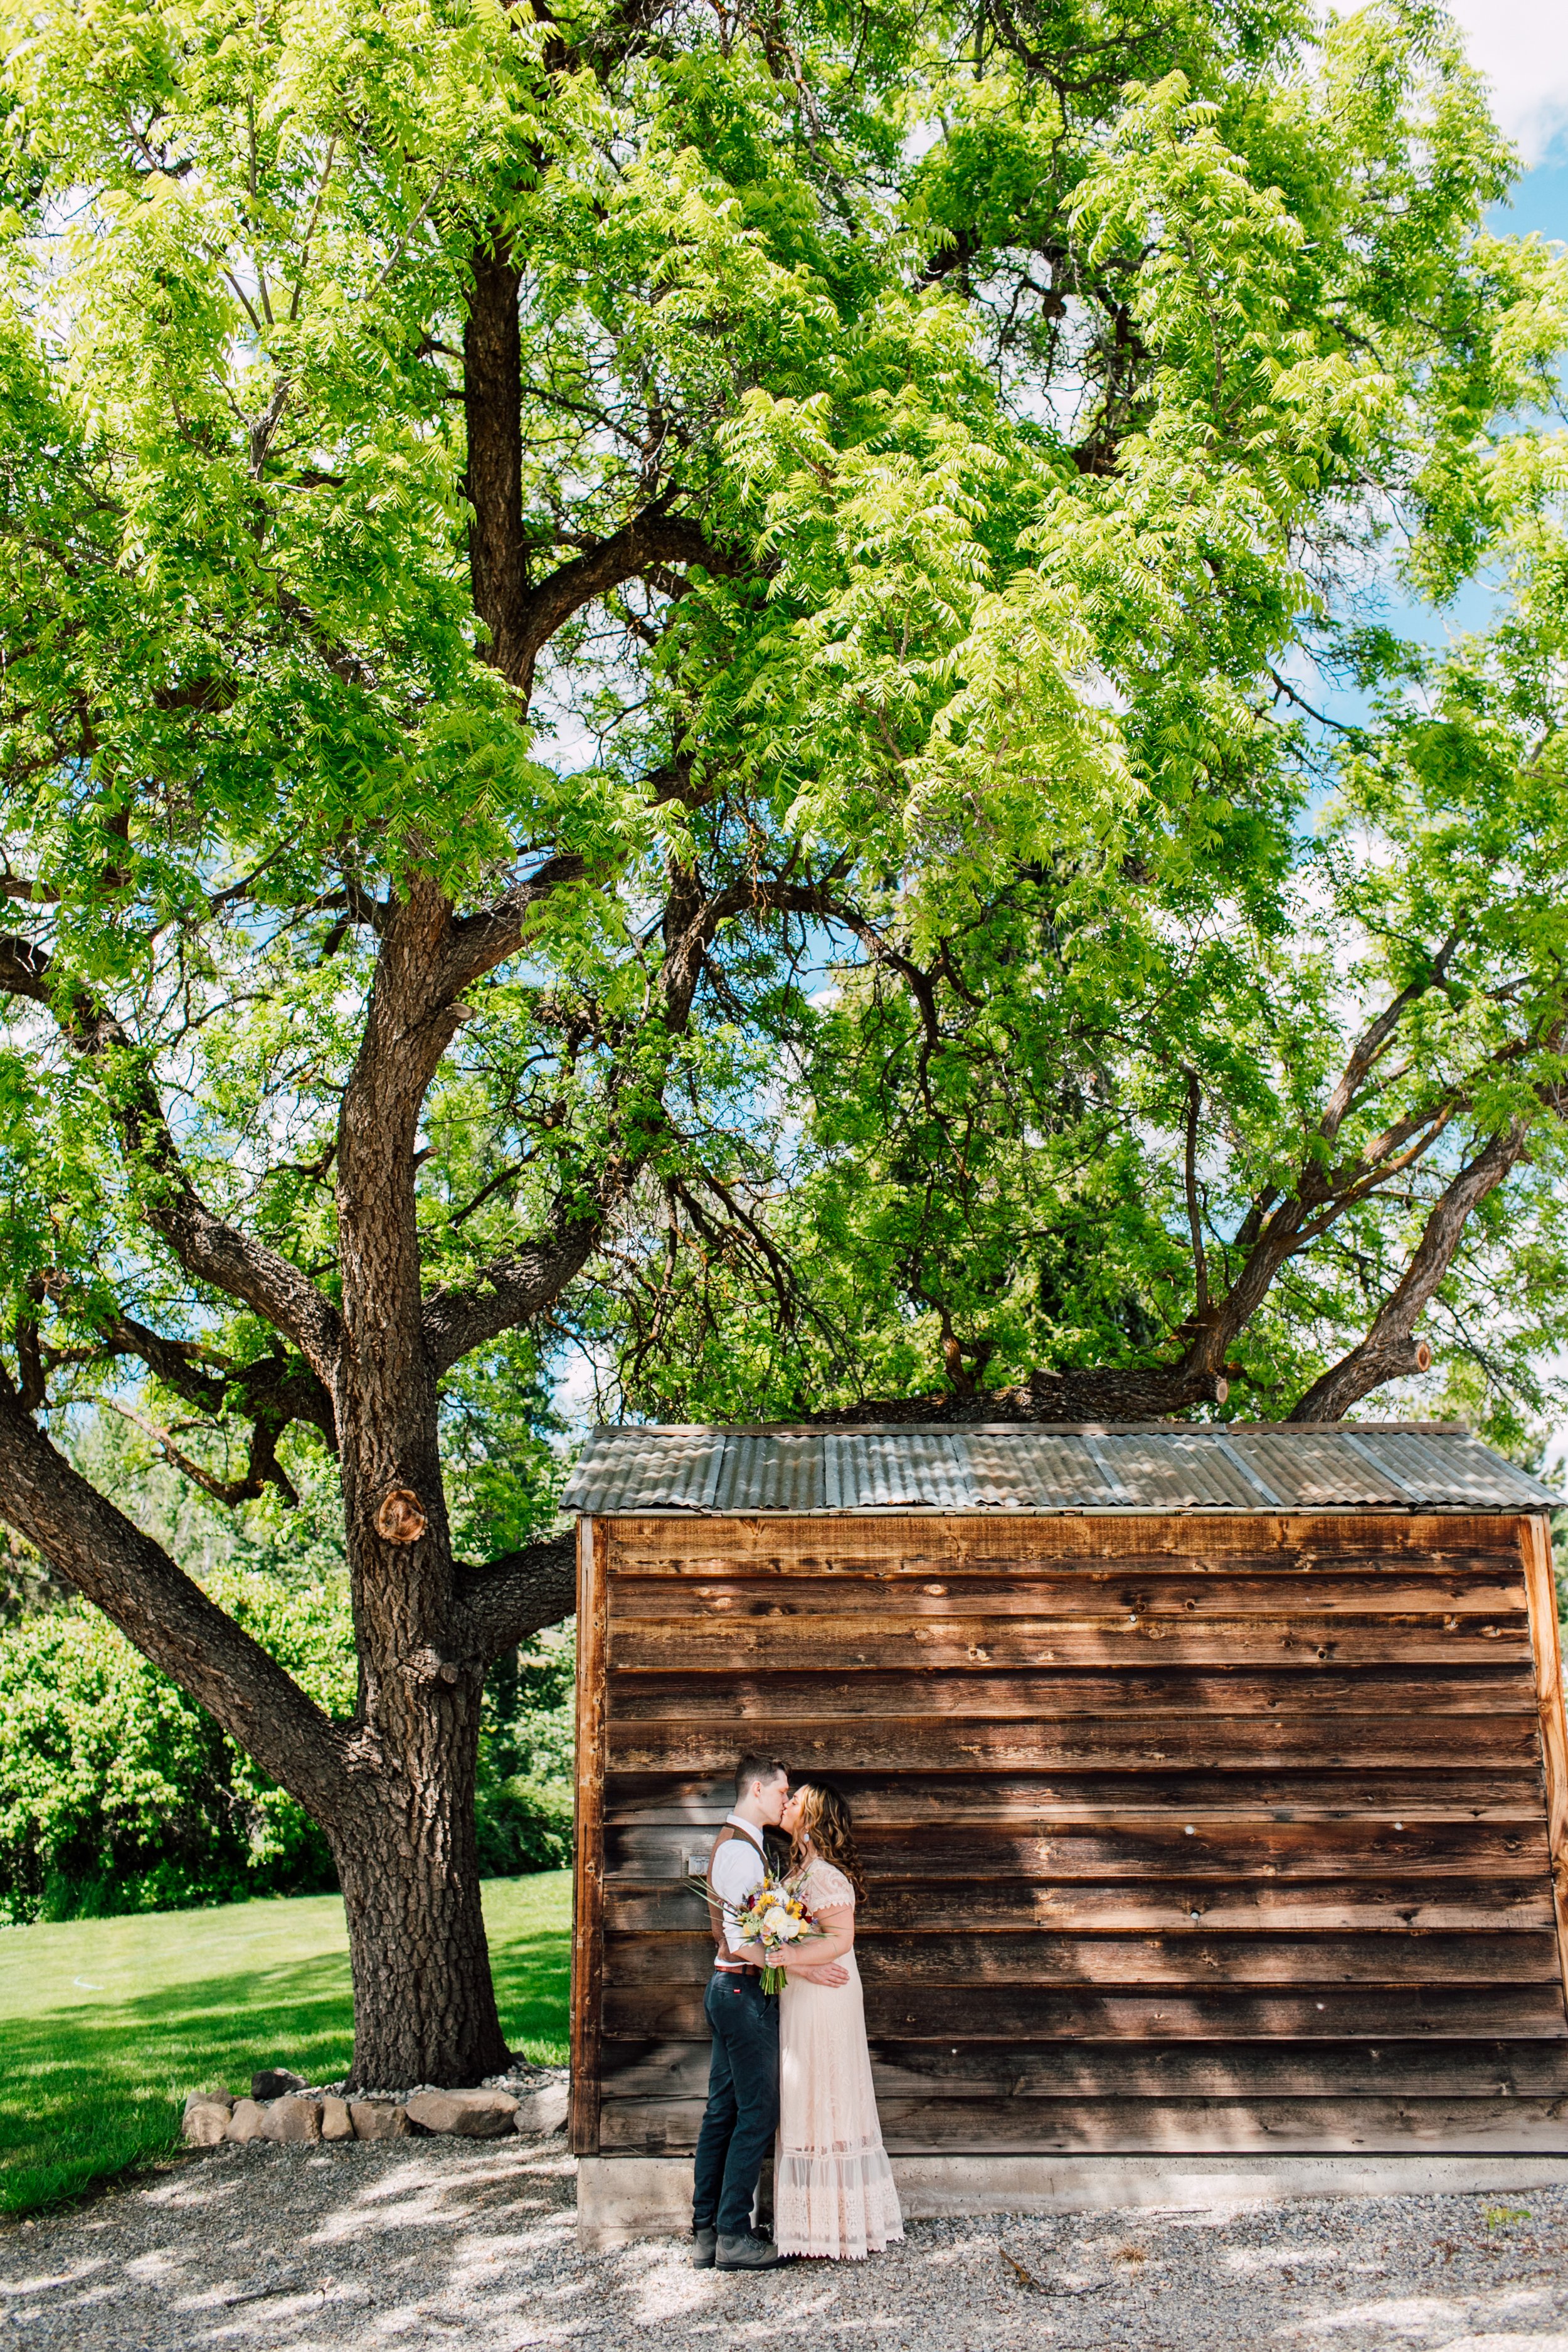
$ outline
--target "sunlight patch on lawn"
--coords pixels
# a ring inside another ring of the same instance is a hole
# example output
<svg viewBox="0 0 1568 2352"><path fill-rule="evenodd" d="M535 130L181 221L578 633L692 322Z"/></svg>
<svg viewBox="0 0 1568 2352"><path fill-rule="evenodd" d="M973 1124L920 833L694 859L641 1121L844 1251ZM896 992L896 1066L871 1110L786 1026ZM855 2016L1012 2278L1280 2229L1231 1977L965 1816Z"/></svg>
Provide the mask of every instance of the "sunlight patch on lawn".
<svg viewBox="0 0 1568 2352"><path fill-rule="evenodd" d="M71 2194L133 2162L163 2155L177 2142L180 2107L191 2087L245 2089L254 2069L279 2063L317 2082L341 2077L352 2051L352 2006L342 1901L324 1895L0 1930L0 2210L18 2211ZM501 2022L511 2048L540 2063L564 2063L570 1940L570 1873L563 1871L484 1884L484 1907Z"/></svg>

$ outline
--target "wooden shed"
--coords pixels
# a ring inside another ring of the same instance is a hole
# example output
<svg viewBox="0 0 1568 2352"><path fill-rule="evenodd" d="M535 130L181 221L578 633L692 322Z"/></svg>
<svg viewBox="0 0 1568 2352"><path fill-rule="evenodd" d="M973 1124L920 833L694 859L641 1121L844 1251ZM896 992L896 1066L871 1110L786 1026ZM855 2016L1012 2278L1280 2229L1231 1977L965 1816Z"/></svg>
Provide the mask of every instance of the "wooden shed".
<svg viewBox="0 0 1568 2352"><path fill-rule="evenodd" d="M1545 1487L1449 1424L900 1427L851 1431L611 1428L595 1432L566 1496L580 1517L577 1846L571 2130L589 2234L680 2222L710 2056L701 2003L712 1947L693 1890L742 1747L834 1777L852 1802L869 1886L858 1948L884 2135L913 2210L1060 2201L1104 2159L1125 2182L1142 2158L1268 2159L1299 2184L1321 2158L1342 2185L1387 2178L1373 2159L1423 2158L1422 2183L1517 2186L1520 2163L1568 2157L1568 1760Z"/></svg>

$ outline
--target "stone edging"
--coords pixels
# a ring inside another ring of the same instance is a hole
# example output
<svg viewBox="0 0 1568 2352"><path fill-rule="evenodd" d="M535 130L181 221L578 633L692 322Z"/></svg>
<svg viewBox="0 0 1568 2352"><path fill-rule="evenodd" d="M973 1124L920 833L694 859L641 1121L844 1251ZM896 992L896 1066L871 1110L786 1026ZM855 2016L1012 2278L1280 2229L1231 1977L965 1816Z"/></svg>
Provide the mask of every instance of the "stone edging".
<svg viewBox="0 0 1568 2352"><path fill-rule="evenodd" d="M186 2098L183 2119L183 2138L193 2147L256 2141L300 2145L352 2140L377 2140L419 2134L492 2138L517 2133L537 2135L562 2129L566 2117L567 2077L563 2070L542 2070L524 2078L503 2078L474 2089L447 2090L426 2086L409 2092L345 2098L337 2088L313 2089L292 2078L296 2086L262 2097L193 2092ZM280 2078L257 2076L252 2091ZM504 2086L510 2079L520 2081L516 2092Z"/></svg>

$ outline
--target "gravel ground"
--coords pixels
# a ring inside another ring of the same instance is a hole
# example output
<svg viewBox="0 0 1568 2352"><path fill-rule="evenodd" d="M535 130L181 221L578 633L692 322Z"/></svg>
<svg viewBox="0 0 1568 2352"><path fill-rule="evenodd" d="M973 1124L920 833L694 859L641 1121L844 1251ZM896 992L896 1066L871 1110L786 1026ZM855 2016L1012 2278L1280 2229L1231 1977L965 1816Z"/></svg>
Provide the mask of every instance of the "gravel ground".
<svg viewBox="0 0 1568 2352"><path fill-rule="evenodd" d="M914 2223L905 2244L863 2264L802 2263L760 2278L694 2273L674 2242L651 2240L594 2256L575 2247L573 2165L554 2140L395 2142L304 2148L236 2146L199 2154L60 2218L6 2227L0 2238L0 2324L7 2342L104 2352L184 2352L184 2347L232 2346L238 2352L313 2352L313 2347L469 2344L479 2352L657 2343L670 2352L828 2342L932 2352L1568 2352L1568 2188L1528 2192L1510 2201L1471 2196L1314 2200L1226 2211Z"/></svg>

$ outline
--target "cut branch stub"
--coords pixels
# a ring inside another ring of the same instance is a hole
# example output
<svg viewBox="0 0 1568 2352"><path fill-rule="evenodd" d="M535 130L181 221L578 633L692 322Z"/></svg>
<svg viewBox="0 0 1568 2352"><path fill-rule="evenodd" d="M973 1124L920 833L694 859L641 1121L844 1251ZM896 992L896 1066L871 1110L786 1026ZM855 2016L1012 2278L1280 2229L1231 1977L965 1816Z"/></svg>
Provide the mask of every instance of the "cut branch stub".
<svg viewBox="0 0 1568 2352"><path fill-rule="evenodd" d="M377 1534L389 1544L401 1547L415 1544L426 1533L428 1522L416 1493L407 1487L396 1486L388 1490L381 1501L374 1522Z"/></svg>

